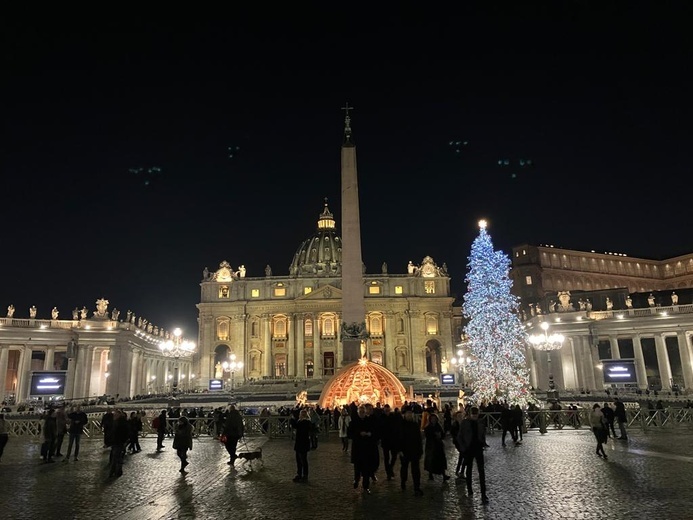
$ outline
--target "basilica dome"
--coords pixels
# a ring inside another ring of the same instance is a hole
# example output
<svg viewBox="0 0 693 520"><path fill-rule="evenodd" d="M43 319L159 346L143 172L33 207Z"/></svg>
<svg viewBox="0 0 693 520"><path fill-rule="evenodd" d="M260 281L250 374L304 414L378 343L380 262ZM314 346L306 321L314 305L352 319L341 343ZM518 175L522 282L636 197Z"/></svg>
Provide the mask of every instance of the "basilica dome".
<svg viewBox="0 0 693 520"><path fill-rule="evenodd" d="M335 221L325 202L323 211L319 217L315 234L303 242L297 250L289 269L289 275L297 277L310 276L341 276L342 244L341 236L337 235Z"/></svg>
<svg viewBox="0 0 693 520"><path fill-rule="evenodd" d="M382 405L388 404L393 408L402 408L403 404L406 399L406 390L398 378L386 368L363 357L358 361L347 365L326 383L320 396L318 403L322 408L332 408L354 402L358 405L368 403L375 405L378 401Z"/></svg>

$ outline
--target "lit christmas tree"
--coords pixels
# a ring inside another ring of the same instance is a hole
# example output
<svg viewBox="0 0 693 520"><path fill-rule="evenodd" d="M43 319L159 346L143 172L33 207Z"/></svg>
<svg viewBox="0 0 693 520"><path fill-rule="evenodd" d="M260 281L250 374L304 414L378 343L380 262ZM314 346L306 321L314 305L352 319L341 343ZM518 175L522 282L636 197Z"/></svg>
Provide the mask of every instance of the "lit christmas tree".
<svg viewBox="0 0 693 520"><path fill-rule="evenodd" d="M510 259L501 251L494 251L490 235L486 231L486 222L482 220L479 224L480 230L478 237L473 242L469 258L467 278L467 292L464 297L463 313L469 321L465 329L469 342L472 360L468 366L468 373L472 382L473 395L470 399L476 403L488 402L495 398L505 400L511 404L525 405L533 398L529 392L529 373L526 367L525 353L527 345L527 338L518 315L519 299L511 294L512 282L509 277Z"/></svg>

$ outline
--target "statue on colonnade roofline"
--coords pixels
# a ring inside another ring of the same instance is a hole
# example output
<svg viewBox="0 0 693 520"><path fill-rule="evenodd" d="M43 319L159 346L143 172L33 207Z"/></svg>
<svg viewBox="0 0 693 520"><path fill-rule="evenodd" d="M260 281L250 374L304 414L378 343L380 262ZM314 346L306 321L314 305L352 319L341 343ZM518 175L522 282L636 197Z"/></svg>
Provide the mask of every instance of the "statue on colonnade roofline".
<svg viewBox="0 0 693 520"><path fill-rule="evenodd" d="M7 317L12 319L15 311L15 308L13 304L10 304L7 308Z"/></svg>
<svg viewBox="0 0 693 520"><path fill-rule="evenodd" d="M606 297L606 309L608 310L612 310L613 308L613 304L612 300L608 297Z"/></svg>
<svg viewBox="0 0 693 520"><path fill-rule="evenodd" d="M37 313L37 309L36 307L32 305L29 310L29 315L31 319L37 318L36 317Z"/></svg>
<svg viewBox="0 0 693 520"><path fill-rule="evenodd" d="M126 322L130 322L132 314L132 312L131 310L127 310L126 315Z"/></svg>
<svg viewBox="0 0 693 520"><path fill-rule="evenodd" d="M72 312L72 318L74 321L78 321L79 319L79 310L76 306L75 308Z"/></svg>
<svg viewBox="0 0 693 520"><path fill-rule="evenodd" d="M118 321L120 311L116 309L118 308L114 308L111 314L111 320L114 321Z"/></svg>
<svg viewBox="0 0 693 520"><path fill-rule="evenodd" d="M80 315L81 319L87 319L88 313L88 311L86 307L84 305L83 307L80 311Z"/></svg>
<svg viewBox="0 0 693 520"><path fill-rule="evenodd" d="M652 293L650 293L647 299L649 307L654 307L655 305L655 298Z"/></svg>
<svg viewBox="0 0 693 520"><path fill-rule="evenodd" d="M54 306L51 312L51 316L52 320L56 320L58 319L59 311L56 309L58 308Z"/></svg>
<svg viewBox="0 0 693 520"><path fill-rule="evenodd" d="M632 308L633 304L632 303L632 299L630 295L627 295L625 302L627 308Z"/></svg>
<svg viewBox="0 0 693 520"><path fill-rule="evenodd" d="M108 318L107 312L109 301L103 298L101 298L96 300L96 311L94 314L95 317L100 318Z"/></svg>
<svg viewBox="0 0 693 520"><path fill-rule="evenodd" d="M272 276L272 270L269 264L265 266L265 273L266 277L268 277Z"/></svg>
<svg viewBox="0 0 693 520"><path fill-rule="evenodd" d="M570 291L558 291L557 295L559 302L559 312L567 312L575 310L570 302L571 298L571 294Z"/></svg>
<svg viewBox="0 0 693 520"><path fill-rule="evenodd" d="M238 269L238 273L240 278L245 278L246 274L246 269L244 265L242 265L244 264L240 265Z"/></svg>
<svg viewBox="0 0 693 520"><path fill-rule="evenodd" d="M678 295L677 295L674 290L671 295L672 305L678 305Z"/></svg>

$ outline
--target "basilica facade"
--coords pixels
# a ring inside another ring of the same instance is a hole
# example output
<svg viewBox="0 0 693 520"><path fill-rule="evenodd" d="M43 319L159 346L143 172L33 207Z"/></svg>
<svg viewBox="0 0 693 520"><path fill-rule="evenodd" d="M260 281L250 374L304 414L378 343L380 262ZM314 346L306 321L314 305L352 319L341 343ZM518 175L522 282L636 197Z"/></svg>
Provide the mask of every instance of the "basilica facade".
<svg viewBox="0 0 693 520"><path fill-rule="evenodd" d="M274 275L269 265L264 268L264 276L246 277L245 265L235 269L224 260L214 272L205 270L201 284L201 300L198 306L200 328L195 370L199 375L198 385L203 388L213 379L230 381L229 358L243 364L233 375L236 382L267 379L328 380L343 364L344 358L340 338L342 326L342 246L333 215L325 203L313 234L298 246L287 275ZM448 361L459 340L461 318L453 307L454 299L450 294L450 279L445 265L438 266L432 257L425 256L419 264L402 262L401 272L391 272L385 263L377 273L364 272L363 292L366 309L365 320L367 335L363 349L370 360L385 367L403 380L440 375L448 370Z"/></svg>

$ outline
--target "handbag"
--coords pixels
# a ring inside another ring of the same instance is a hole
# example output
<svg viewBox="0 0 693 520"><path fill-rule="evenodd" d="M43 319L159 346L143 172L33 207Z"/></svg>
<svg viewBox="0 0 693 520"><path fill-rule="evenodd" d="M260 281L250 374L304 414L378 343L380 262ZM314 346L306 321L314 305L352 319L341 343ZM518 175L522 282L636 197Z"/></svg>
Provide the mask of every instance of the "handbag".
<svg viewBox="0 0 693 520"><path fill-rule="evenodd" d="M219 441L223 444L226 444L228 439L227 440L227 436L224 434L223 434L219 437Z"/></svg>

